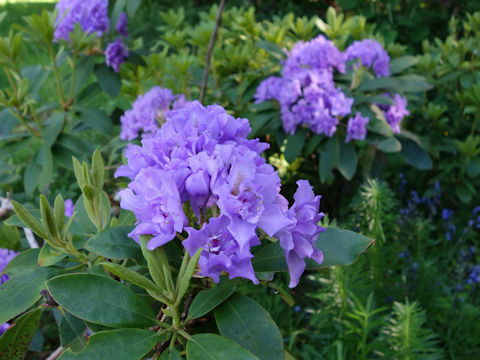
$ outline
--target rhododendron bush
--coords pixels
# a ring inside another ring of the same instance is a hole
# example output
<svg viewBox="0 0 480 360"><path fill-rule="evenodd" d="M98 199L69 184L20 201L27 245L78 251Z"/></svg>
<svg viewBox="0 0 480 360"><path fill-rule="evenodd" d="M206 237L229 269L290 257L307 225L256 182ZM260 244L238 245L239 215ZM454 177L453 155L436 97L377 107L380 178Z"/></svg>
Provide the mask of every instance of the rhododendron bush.
<svg viewBox="0 0 480 360"><path fill-rule="evenodd" d="M296 332L282 333L269 312L252 293L274 302L280 297L293 311L293 294L306 296L304 285L327 274L342 272L336 267L350 265L376 240L385 241L381 224L364 230L352 222L340 226L334 218L350 198L339 192L379 173L388 158L418 169L430 169L436 152L425 138L412 131L414 108L423 105L430 83L413 69L418 61L399 44L389 44L359 17L345 18L329 7L325 22L318 17L294 19L293 14L257 22L252 8L225 8L225 1L199 14L197 23L187 23L183 9L159 13L157 39L141 33L138 17L139 0L60 0L48 11L31 15L0 39L0 66L4 69L6 86L0 90L0 220L0 359L23 359L28 352L47 352L51 359L201 359L292 359L285 343L295 344ZM33 50L44 55L45 62L31 65L22 53ZM354 214L360 219L374 217L362 208ZM369 277L380 282L379 269L368 269ZM343 291L342 309L351 305Z"/></svg>

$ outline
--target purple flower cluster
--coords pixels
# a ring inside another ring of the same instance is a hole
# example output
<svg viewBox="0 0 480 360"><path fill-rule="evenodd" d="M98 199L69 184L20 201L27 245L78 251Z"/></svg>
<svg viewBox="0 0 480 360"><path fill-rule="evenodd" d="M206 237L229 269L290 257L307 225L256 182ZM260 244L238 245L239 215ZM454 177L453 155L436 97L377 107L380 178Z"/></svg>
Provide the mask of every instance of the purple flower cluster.
<svg viewBox="0 0 480 360"><path fill-rule="evenodd" d="M58 40L62 39L68 41L70 32L74 30L75 24L79 24L84 32L95 33L99 36L101 36L109 30L110 24L108 16L108 0L60 0L55 7L59 12L55 24L54 40Z"/></svg>
<svg viewBox="0 0 480 360"><path fill-rule="evenodd" d="M119 16L115 29L120 35L124 37L128 37L128 21L127 14L124 12L122 12Z"/></svg>
<svg viewBox="0 0 480 360"><path fill-rule="evenodd" d="M381 44L378 41L370 39L366 39L361 41L355 41L346 49L345 54L346 61L355 60L359 59L362 65L373 69L378 77L386 77L390 76L390 71L389 67L390 63L390 58L388 54Z"/></svg>
<svg viewBox="0 0 480 360"><path fill-rule="evenodd" d="M159 127L165 120L166 113L171 110L183 106L187 103L183 95L174 95L170 89L155 86L144 94L139 96L132 105L132 109L126 111L120 120L121 124L121 129L120 138L123 140L131 140L137 138L142 133L143 137L150 136L158 131Z"/></svg>
<svg viewBox="0 0 480 360"><path fill-rule="evenodd" d="M356 140L364 140L366 136L367 131L366 126L369 122L369 118L362 116L360 112L357 112L355 117L351 117L348 122L347 130L346 143L353 139Z"/></svg>
<svg viewBox="0 0 480 360"><path fill-rule="evenodd" d="M307 42L300 41L292 48L284 65L281 77L270 77L261 82L254 97L257 103L269 100L275 100L279 101L284 130L288 133L294 134L298 126L304 126L310 128L313 132L331 137L336 131L340 119L351 113L354 100L346 96L340 87L336 86L334 80L334 70L345 74L347 61L358 61L365 66L373 69L378 77L390 76L390 58L388 54L380 43L371 39L356 41L343 53L339 51L331 41L321 35ZM395 133L400 133L400 124L404 117L409 114L406 99L395 93L394 104L390 106L380 106L384 112L385 118ZM347 141L365 139L368 118L357 113L355 117L348 118Z"/></svg>
<svg viewBox="0 0 480 360"><path fill-rule="evenodd" d="M350 113L353 99L346 97L340 88L336 87L333 78L333 74L335 69L343 73L345 72L345 63L344 56L331 41L321 35L307 42L299 42L291 49L282 71L282 77L269 77L260 84L255 95L256 102L275 99L280 103L283 125L286 132L293 134L299 125L309 127L313 132L331 137L335 133L338 122L337 116L345 116Z"/></svg>
<svg viewBox="0 0 480 360"><path fill-rule="evenodd" d="M2 273L7 265L18 253L12 250L0 248L0 274ZM0 275L0 284L6 282L9 278L10 277L6 274L2 274L4 275Z"/></svg>
<svg viewBox="0 0 480 360"><path fill-rule="evenodd" d="M114 176L127 176L131 181L128 187L121 192L121 208L133 211L137 219L137 226L129 235L139 242L139 235L152 235L147 246L151 250L172 240L184 230L190 235L182 244L191 254L203 248L199 261L202 275L211 277L217 282L222 271L228 272L230 278L243 277L258 283L252 264L251 247L260 244L259 234L278 237L287 257L291 278L291 286L295 286L305 266L305 258L310 257L321 263L323 257L321 252L312 246L322 228L317 224L322 215L318 213L320 197L315 197L307 181L299 182L294 204L288 210L288 201L280 194L281 182L277 172L260 155L269 145L247 137L251 130L248 120L230 116L223 108L217 105L204 106L195 100L179 108L164 112L164 124L151 136L142 138L142 146L130 145L124 153L129 163L120 167ZM156 118L158 111L151 107L151 117Z"/></svg>
<svg viewBox="0 0 480 360"><path fill-rule="evenodd" d="M112 42L108 45L105 51L106 64L114 69L115 72L119 72L120 66L124 63L126 58L129 56L129 52L127 48L123 43L122 39L120 38Z"/></svg>
<svg viewBox="0 0 480 360"><path fill-rule="evenodd" d="M66 199L64 202L64 213L66 217L70 217L73 215L75 206L72 200L70 199Z"/></svg>

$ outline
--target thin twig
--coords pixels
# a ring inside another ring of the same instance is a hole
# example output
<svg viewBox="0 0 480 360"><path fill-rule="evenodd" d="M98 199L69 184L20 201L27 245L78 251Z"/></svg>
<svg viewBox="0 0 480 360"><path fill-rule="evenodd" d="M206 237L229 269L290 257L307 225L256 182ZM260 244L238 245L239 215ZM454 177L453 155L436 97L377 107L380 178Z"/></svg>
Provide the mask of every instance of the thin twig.
<svg viewBox="0 0 480 360"><path fill-rule="evenodd" d="M27 241L31 249L32 248L39 248L39 246L31 229L26 227L22 229L24 229L24 233Z"/></svg>
<svg viewBox="0 0 480 360"><path fill-rule="evenodd" d="M64 347L60 346L53 352L50 355L46 360L55 360L59 357L63 350L63 348Z"/></svg>
<svg viewBox="0 0 480 360"><path fill-rule="evenodd" d="M7 197L6 198L0 197L0 218L1 218L7 214L9 213L7 212L13 211L13 207L11 201L11 197L10 193L7 193Z"/></svg>
<svg viewBox="0 0 480 360"><path fill-rule="evenodd" d="M216 22L211 36L208 44L206 60L205 69L202 82L202 86L200 96L200 102L203 104L205 96L206 90L211 58L214 44L218 29L221 23L221 19L223 10L225 6L226 0L221 0L218 10L216 18Z"/></svg>

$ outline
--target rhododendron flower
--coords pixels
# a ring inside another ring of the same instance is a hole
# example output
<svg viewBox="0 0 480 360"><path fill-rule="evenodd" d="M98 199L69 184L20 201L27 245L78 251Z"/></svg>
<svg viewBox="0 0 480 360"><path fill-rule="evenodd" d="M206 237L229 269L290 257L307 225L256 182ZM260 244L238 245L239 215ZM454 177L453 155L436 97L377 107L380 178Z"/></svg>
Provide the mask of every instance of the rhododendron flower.
<svg viewBox="0 0 480 360"><path fill-rule="evenodd" d="M128 20L127 16L125 12L121 12L117 21L117 23L115 27L115 29L120 35L124 37L128 37Z"/></svg>
<svg viewBox="0 0 480 360"><path fill-rule="evenodd" d="M400 124L404 117L410 114L407 108L407 100L403 97L398 94L395 94L394 99L395 104L389 106L385 113L386 119L392 129L394 133L401 133Z"/></svg>
<svg viewBox="0 0 480 360"><path fill-rule="evenodd" d="M221 272L224 271L228 273L230 278L241 277L249 279L256 284L258 283L251 261L252 255L249 250L242 252L238 243L229 230L230 220L225 216L221 216L217 218L213 218L199 230L190 227L185 229L189 235L187 239L182 242L185 248L192 254L196 252L199 248L204 248L199 259L200 275L211 277L215 282L219 281ZM260 243L256 235L249 239L249 245L257 245Z"/></svg>
<svg viewBox="0 0 480 360"><path fill-rule="evenodd" d="M362 65L373 68L378 78L379 77L383 77L390 76L390 58L388 54L381 44L378 41L370 39L365 39L365 40L353 42L345 51L346 61L359 59Z"/></svg>
<svg viewBox="0 0 480 360"><path fill-rule="evenodd" d="M345 65L344 56L331 41L321 35L311 41L298 43L291 49L282 72L282 77L270 77L261 82L254 97L257 103L267 100L276 99L280 104L283 126L286 132L294 134L298 126L307 126L314 132L331 137L335 133L338 122L337 116L344 116L350 113L353 99L347 98L340 88L336 87L332 77L335 69L341 72L345 72Z"/></svg>
<svg viewBox="0 0 480 360"><path fill-rule="evenodd" d="M318 249L314 247L319 233L325 229L318 225L324 214L319 212L320 196L315 196L309 182L305 180L297 181L298 188L294 196L295 201L288 211L288 216L292 221L289 226L281 230L275 235L280 240L280 246L284 249L290 276L290 282L289 287L294 287L298 284L300 277L306 268L305 258L311 258L320 264L323 262L323 253Z"/></svg>
<svg viewBox="0 0 480 360"><path fill-rule="evenodd" d="M251 260L251 247L260 244L258 232L272 236L278 233L290 234L295 244L294 248L303 258L308 255L320 260L317 252L303 253L300 237L305 235L307 218L303 214L305 205L298 200L289 211L287 201L280 193L281 182L277 172L260 155L269 146L255 139L247 139L251 129L247 119L237 119L226 113L223 108L217 105L204 106L195 101L185 103L182 107L163 112L164 121L156 132L142 140L142 146L130 145L124 153L129 163L120 167L114 175L130 177L131 181L126 189L120 193L121 207L133 211L137 220L136 228L129 235L138 241L140 235L152 235L146 247L151 250L172 240L185 229L189 235L182 245L192 254L199 249L203 249L199 261L201 274L219 281L220 272L226 271L230 277L243 277L257 283ZM155 116L156 108L145 107L146 116ZM290 259L294 259L294 255L289 254ZM316 226L318 219L313 217Z"/></svg>
<svg viewBox="0 0 480 360"><path fill-rule="evenodd" d="M66 217L70 217L73 215L75 206L72 200L70 199L66 199L64 202L64 213Z"/></svg>
<svg viewBox="0 0 480 360"><path fill-rule="evenodd" d="M68 41L70 32L74 30L75 24L79 24L84 32L97 34L97 36L101 36L109 30L110 24L108 16L108 0L61 0L55 5L59 12L55 24L54 39L57 40L63 39Z"/></svg>
<svg viewBox="0 0 480 360"><path fill-rule="evenodd" d="M366 126L369 122L369 118L362 116L360 112L357 112L355 116L350 118L348 122L347 130L347 134L345 142L348 142L353 139L356 140L364 140L366 136L367 132Z"/></svg>
<svg viewBox="0 0 480 360"><path fill-rule="evenodd" d="M0 248L0 274L3 272L5 268L8 264L18 253L12 250ZM9 278L10 277L6 274L2 274L4 275L0 275L0 284L6 282Z"/></svg>
<svg viewBox="0 0 480 360"><path fill-rule="evenodd" d="M119 72L120 66L124 63L126 58L129 56L129 52L126 46L123 44L122 39L118 39L108 45L105 51L106 64L114 69L115 72Z"/></svg>

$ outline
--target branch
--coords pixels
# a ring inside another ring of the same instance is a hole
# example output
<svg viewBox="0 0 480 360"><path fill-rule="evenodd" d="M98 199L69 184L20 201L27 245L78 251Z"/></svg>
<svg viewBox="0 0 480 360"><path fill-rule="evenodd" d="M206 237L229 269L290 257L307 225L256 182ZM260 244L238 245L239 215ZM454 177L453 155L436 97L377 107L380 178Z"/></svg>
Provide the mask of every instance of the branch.
<svg viewBox="0 0 480 360"><path fill-rule="evenodd" d="M206 90L211 58L214 44L218 29L221 23L221 19L223 10L225 6L226 0L221 0L218 10L216 18L216 22L212 33L209 42L207 50L206 63L203 77L201 90L200 97L200 103L203 104L205 96Z"/></svg>
<svg viewBox="0 0 480 360"><path fill-rule="evenodd" d="M64 347L60 346L53 352L50 355L46 360L55 360L59 357L63 350L63 348Z"/></svg>
<svg viewBox="0 0 480 360"><path fill-rule="evenodd" d="M11 196L8 192L6 198L0 197L0 218L1 218L7 214L8 212L13 211L13 209L11 201Z"/></svg>

